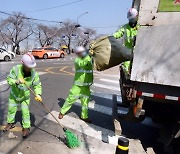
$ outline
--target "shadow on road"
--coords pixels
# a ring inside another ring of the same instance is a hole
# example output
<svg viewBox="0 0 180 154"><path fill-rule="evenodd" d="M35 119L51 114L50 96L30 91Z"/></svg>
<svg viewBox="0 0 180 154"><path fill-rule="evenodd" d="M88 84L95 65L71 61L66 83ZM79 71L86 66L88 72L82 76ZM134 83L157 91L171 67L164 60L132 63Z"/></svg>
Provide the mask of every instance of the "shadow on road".
<svg viewBox="0 0 180 154"><path fill-rule="evenodd" d="M162 143L156 142L159 137L159 128L152 126L151 124L137 123L121 120L122 134L122 135L127 137L128 138L136 140L140 140L142 147L146 152L148 148L152 148L153 149L155 153L160 153L169 154L164 152L164 147ZM88 125L95 130L101 132L102 136L102 141L106 143L109 143L109 137L115 136L114 132L114 128L111 115L108 116L102 113L96 112L98 106L94 104L94 106L93 110L89 109L89 116L93 121L93 123ZM101 105L102 105L108 102L109 107L111 107L112 103L112 101L108 99L96 96L93 96L92 100L95 100L95 104ZM79 105L73 105L71 109L70 109L68 113L74 112L78 115L80 116L81 108ZM59 107L60 105L61 108L65 101L63 98L59 98L58 100ZM84 136L84 140L87 151L88 151L89 144L85 137ZM81 127L81 132L86 132L86 130L83 130L83 127ZM112 130L110 131L105 131L107 130Z"/></svg>
<svg viewBox="0 0 180 154"><path fill-rule="evenodd" d="M89 108L89 116L91 120L92 118L92 124L87 123L90 128L87 128L93 131L94 129L97 134L98 132L98 134L97 138L101 139L104 143L109 143L109 137L111 137L115 136L114 132L113 131L113 124L112 120L111 115L104 115L107 113L103 113L97 111L101 110L103 111L103 107L100 107L99 103L101 106L106 105L102 103L108 103L109 107L110 106L112 105L111 100L104 98L96 96L92 96L92 103L95 99L96 102L93 109ZM90 153L88 140L87 139L86 134L87 136L87 131L84 127L80 125L80 130L76 130L82 132L82 137L85 143L85 147L87 151L87 153ZM76 103L77 104L73 104L71 109L67 112L67 114L72 112L75 113L80 117L81 111L81 105ZM58 103L60 107L60 109L63 105L65 101L63 98L59 98L58 101L59 101ZM101 138L99 133L99 132L101 132ZM107 111L108 110L104 111L107 112Z"/></svg>

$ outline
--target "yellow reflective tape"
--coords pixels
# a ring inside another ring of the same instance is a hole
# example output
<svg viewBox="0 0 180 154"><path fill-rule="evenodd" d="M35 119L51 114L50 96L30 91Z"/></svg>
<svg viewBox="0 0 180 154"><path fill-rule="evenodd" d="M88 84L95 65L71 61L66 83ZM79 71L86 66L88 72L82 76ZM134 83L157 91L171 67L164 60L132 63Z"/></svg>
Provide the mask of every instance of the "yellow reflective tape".
<svg viewBox="0 0 180 154"><path fill-rule="evenodd" d="M129 149L129 147L122 146L118 145L117 147L120 149L125 151Z"/></svg>

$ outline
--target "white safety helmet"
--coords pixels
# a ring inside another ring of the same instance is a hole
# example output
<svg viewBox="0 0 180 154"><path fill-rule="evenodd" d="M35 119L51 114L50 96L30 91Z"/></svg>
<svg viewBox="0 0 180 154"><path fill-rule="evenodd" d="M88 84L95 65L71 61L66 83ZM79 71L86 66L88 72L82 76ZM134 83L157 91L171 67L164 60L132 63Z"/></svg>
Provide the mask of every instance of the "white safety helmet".
<svg viewBox="0 0 180 154"><path fill-rule="evenodd" d="M82 46L78 46L75 50L76 55L77 53L81 53L87 50Z"/></svg>
<svg viewBox="0 0 180 154"><path fill-rule="evenodd" d="M128 11L127 16L128 20L131 20L137 18L138 14L138 11L134 8L130 8Z"/></svg>
<svg viewBox="0 0 180 154"><path fill-rule="evenodd" d="M36 65L35 59L33 55L29 53L25 54L22 56L21 62L26 66L29 68L33 68L37 66Z"/></svg>

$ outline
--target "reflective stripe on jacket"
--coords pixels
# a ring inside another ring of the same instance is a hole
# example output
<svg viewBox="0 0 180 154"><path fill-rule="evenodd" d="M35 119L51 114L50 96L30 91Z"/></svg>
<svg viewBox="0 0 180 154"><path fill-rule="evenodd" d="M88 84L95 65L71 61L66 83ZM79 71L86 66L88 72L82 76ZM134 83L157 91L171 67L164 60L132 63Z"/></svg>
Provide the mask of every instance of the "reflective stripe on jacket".
<svg viewBox="0 0 180 154"><path fill-rule="evenodd" d="M76 71L74 79L74 84L80 86L91 86L93 83L93 66L92 59L89 55L83 58L81 58L77 57L75 60L75 69Z"/></svg>
<svg viewBox="0 0 180 154"><path fill-rule="evenodd" d="M26 86L24 84L16 85L16 81L20 78L22 78L23 77L28 86L33 88L35 93L41 95L42 93L42 88L38 73L33 69L32 68L31 75L32 76L24 78L23 68L24 67L20 64L21 65L17 65L12 68L9 75L8 75L7 80L8 84L11 86L11 92L10 92L13 97L14 95L14 97L17 101L21 101L29 98L30 96L30 92Z"/></svg>
<svg viewBox="0 0 180 154"><path fill-rule="evenodd" d="M124 37L124 44L127 48L132 49L133 49L134 45L134 38L136 37L138 30L138 29L140 26L138 23L133 29L129 24L125 24L125 25L121 27L118 31L113 34L113 36L117 39L122 38L120 37Z"/></svg>

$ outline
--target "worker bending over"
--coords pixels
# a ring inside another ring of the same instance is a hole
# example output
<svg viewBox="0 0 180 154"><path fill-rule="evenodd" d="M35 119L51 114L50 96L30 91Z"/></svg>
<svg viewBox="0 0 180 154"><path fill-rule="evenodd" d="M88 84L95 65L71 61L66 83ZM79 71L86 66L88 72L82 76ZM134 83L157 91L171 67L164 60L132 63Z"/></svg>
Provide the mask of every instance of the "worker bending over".
<svg viewBox="0 0 180 154"><path fill-rule="evenodd" d="M66 113L71 107L74 102L78 99L82 100L81 101L82 108L81 115L81 119L85 121L86 122L90 123L91 121L88 117L88 105L90 98L90 86L92 85L93 81L93 68L92 59L89 55L87 50L84 47L80 46L75 50L77 57L75 60L75 68L76 72L75 73L74 82L69 94L69 95L65 102L60 111L59 118L61 120Z"/></svg>
<svg viewBox="0 0 180 154"><path fill-rule="evenodd" d="M129 21L130 22L121 27L118 31L113 34L113 36L117 39L122 38L120 37L124 37L124 41L123 43L127 48L132 49L134 48L135 44L135 40L138 30L138 28L141 26L137 23L138 17L137 19L138 15L138 11L134 8L130 8L127 14L127 17ZM123 67L126 73L129 74L130 74L130 61L127 61L123 63Z"/></svg>
<svg viewBox="0 0 180 154"><path fill-rule="evenodd" d="M41 102L42 100L41 96L42 92L41 82L40 81L39 76L37 72L35 72L34 68L36 64L34 57L30 54L24 54L22 58L22 64L14 66L11 70L10 73L7 78L7 81L11 88L9 99L8 109L7 122L8 123L5 128L4 131L8 131L12 128L16 126L14 125L15 121L15 117L17 110L19 104L21 107L22 114L23 138L25 138L28 136L30 127L31 127L30 116L29 106L30 102L30 92L26 86L25 83L29 86L33 87L34 90L36 95L35 100Z"/></svg>

